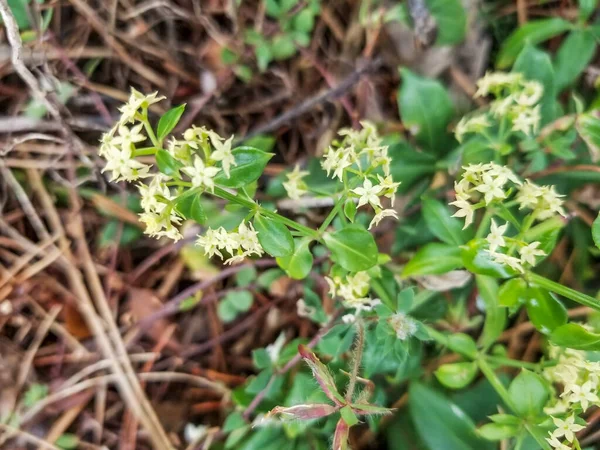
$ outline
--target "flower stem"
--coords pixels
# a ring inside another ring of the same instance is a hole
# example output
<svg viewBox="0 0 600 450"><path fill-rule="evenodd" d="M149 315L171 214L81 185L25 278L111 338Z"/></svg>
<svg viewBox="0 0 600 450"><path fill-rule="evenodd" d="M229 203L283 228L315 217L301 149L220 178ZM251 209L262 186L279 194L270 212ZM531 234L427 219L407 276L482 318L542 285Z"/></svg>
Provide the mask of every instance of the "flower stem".
<svg viewBox="0 0 600 450"><path fill-rule="evenodd" d="M319 240L321 236L319 232L274 212L264 208L257 203L250 199L242 197L238 194L233 194L219 187L215 187L213 195L241 205L258 212L262 215L282 223L302 233L306 236Z"/></svg>
<svg viewBox="0 0 600 450"><path fill-rule="evenodd" d="M355 347L353 353L353 363L348 386L345 397L346 401L350 403L352 402L354 392L358 376L358 372L361 364L363 354L364 346L364 327L362 322L359 318L356 322L357 330L357 337Z"/></svg>
<svg viewBox="0 0 600 450"><path fill-rule="evenodd" d="M342 195L337 201L334 206L334 207L319 228L319 233L323 233L329 225L332 222L336 215L339 211L345 200L345 195Z"/></svg>
<svg viewBox="0 0 600 450"><path fill-rule="evenodd" d="M594 309L600 311L600 301L588 295L575 290L541 276L532 272L529 272L526 277L531 283L544 288L557 294L563 296L583 305Z"/></svg>
<svg viewBox="0 0 600 450"><path fill-rule="evenodd" d="M147 108L143 108L142 114L142 118L141 122L142 122L147 133L154 146L157 148L162 148L162 142L158 140L152 128L148 119L148 114Z"/></svg>
<svg viewBox="0 0 600 450"><path fill-rule="evenodd" d="M481 371L488 380L489 382L499 395L507 406L514 412L517 410L514 405L507 389L502 383L492 368L491 368L486 360L482 358L476 360Z"/></svg>

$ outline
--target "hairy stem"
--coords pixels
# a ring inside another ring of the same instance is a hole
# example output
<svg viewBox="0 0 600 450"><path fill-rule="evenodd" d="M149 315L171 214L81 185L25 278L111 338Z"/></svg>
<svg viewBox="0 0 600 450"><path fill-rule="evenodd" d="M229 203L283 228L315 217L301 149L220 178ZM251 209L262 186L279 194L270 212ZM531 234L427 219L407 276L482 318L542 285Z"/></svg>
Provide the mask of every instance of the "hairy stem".
<svg viewBox="0 0 600 450"><path fill-rule="evenodd" d="M365 335L364 330L364 326L361 320L357 319L356 323L357 329L357 338L353 354L353 364L348 386L345 397L346 401L350 403L352 400L354 392L363 355Z"/></svg>

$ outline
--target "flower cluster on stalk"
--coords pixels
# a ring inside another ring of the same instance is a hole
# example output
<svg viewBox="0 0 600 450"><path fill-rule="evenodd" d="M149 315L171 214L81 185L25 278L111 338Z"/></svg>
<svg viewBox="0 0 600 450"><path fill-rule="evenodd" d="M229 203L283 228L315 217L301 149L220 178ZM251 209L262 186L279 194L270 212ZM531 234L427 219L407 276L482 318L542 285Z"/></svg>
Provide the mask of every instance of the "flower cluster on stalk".
<svg viewBox="0 0 600 450"><path fill-rule="evenodd" d="M563 391L559 398L555 399L552 405L544 409L551 416L556 427L553 431L549 432L549 437L545 439L555 450L570 450L574 448L580 448L574 435L585 427L585 421L579 418L579 414L584 413L593 405L600 406L600 399L597 394L600 387L600 362L588 360L587 356L585 351L550 346L550 356L558 361L557 365L544 369L544 376L550 381L563 387Z"/></svg>
<svg viewBox="0 0 600 450"><path fill-rule="evenodd" d="M346 128L339 131L340 139L334 141L324 155L321 164L327 175L344 183L351 197L358 200L358 207L368 205L373 208L375 215L369 225L369 229L377 225L386 217L398 218L397 212L392 208L383 208L381 201L382 197L388 198L392 207L397 189L401 182L395 182L390 173L391 159L388 154L388 146L382 144L382 140L373 124L364 120L361 130L357 130Z"/></svg>
<svg viewBox="0 0 600 450"><path fill-rule="evenodd" d="M464 218L465 222L464 228L468 227L474 220L475 210L493 205L501 205L507 200L515 189L517 193L514 199L520 210L526 209L530 211L530 220L545 220L556 215L565 216L561 198L551 186L540 186L528 180L523 183L509 168L494 163L480 164L464 166L464 171L460 180L455 183L455 190L456 200L449 204L459 209L452 216ZM489 246L487 250L493 260L503 265L507 265L517 272L524 272L524 266L535 266L537 257L545 256L545 252L538 247L542 244L538 241L527 243L522 240L505 236L509 223L498 225L492 218L490 233L486 236ZM511 254L518 249L518 257ZM504 248L504 252L497 251Z"/></svg>
<svg viewBox="0 0 600 450"><path fill-rule="evenodd" d="M472 133L478 133L485 134L487 129L493 126L492 118L499 122L501 129L508 122L511 132L521 132L528 136L533 135L539 128L541 118L539 103L543 94L543 86L539 82L525 79L522 73L491 72L487 74L477 82L477 90L475 97L487 96L491 95L496 98L490 103L489 112L480 113L462 118L455 128L455 135L458 141L462 141L465 135Z"/></svg>
<svg viewBox="0 0 600 450"><path fill-rule="evenodd" d="M156 238L167 237L176 241L183 238L179 228L185 217L178 209L177 201L184 189L198 188L198 195L205 190L212 192L215 186L214 179L222 172L229 178L231 168L236 165L232 150L233 136L226 140L213 131L202 127L193 126L183 132L181 140L172 138L163 150L163 140L157 138L148 120L148 107L164 99L156 93L145 95L133 89L131 95L127 103L120 107L121 116L117 124L102 136L99 153L107 162L102 172L109 172L112 181L138 182L142 210L140 220L146 225L145 233ZM160 151L166 151L169 158L175 166L170 176L163 173L149 173L152 166L140 160L143 156L155 155ZM229 240L227 246L235 251L234 257L239 258L240 252L259 254L259 249L250 245L231 246ZM141 180L152 178L147 184ZM243 225L238 233L244 233Z"/></svg>

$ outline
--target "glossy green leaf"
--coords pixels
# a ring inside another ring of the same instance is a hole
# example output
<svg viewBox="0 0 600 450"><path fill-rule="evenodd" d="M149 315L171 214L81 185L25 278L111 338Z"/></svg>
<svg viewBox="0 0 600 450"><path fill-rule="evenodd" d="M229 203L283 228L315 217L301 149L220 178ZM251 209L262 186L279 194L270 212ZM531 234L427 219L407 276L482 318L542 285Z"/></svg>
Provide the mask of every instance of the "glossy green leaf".
<svg viewBox="0 0 600 450"><path fill-rule="evenodd" d="M292 235L286 226L281 223L261 215L256 215L253 222L254 227L258 233L258 238L259 242L265 251L272 256L277 257L283 257L291 255L294 251L294 241Z"/></svg>
<svg viewBox="0 0 600 450"><path fill-rule="evenodd" d="M160 119L157 128L157 136L159 140L164 139L175 127L178 123L185 109L186 105L182 104L167 111Z"/></svg>
<svg viewBox="0 0 600 450"><path fill-rule="evenodd" d="M458 363L444 364L441 366L434 372L436 377L441 384L451 389L462 389L471 383L475 377L478 371L477 364L474 362L460 362Z"/></svg>
<svg viewBox="0 0 600 450"><path fill-rule="evenodd" d="M454 106L445 88L437 81L421 77L406 69L401 69L402 83L398 97L398 103L402 121L406 128L412 131L415 135L417 142L426 149L437 154L445 154L448 148L448 139L447 127L454 114Z"/></svg>
<svg viewBox="0 0 600 450"><path fill-rule="evenodd" d="M230 178L227 178L224 172L219 173L214 179L215 183L222 186L233 188L239 188L247 185L257 180L261 175L268 162L274 155L252 147L243 146L231 150L235 159L236 165L231 167L230 172Z"/></svg>
<svg viewBox="0 0 600 450"><path fill-rule="evenodd" d="M566 309L560 301L551 293L543 288L535 287L529 287L526 292L526 307L530 320L539 331L544 334L549 334L557 328L567 323L567 313Z"/></svg>
<svg viewBox="0 0 600 450"><path fill-rule="evenodd" d="M600 110L595 110L579 115L576 122L576 127L581 137L587 145L591 154L596 158L600 157Z"/></svg>
<svg viewBox="0 0 600 450"><path fill-rule="evenodd" d="M345 202L344 207L344 214L348 219L353 224L357 209L356 204L352 199L349 199Z"/></svg>
<svg viewBox="0 0 600 450"><path fill-rule="evenodd" d="M596 41L592 32L585 29L578 29L572 31L564 40L557 52L554 63L555 71L555 77L557 92L559 92L573 83L584 70L587 66L594 55L596 50Z"/></svg>
<svg viewBox="0 0 600 450"><path fill-rule="evenodd" d="M171 155L168 151L163 149L159 149L156 154L156 161L159 171L169 176L175 177L179 177L179 170L182 166L182 164L171 156Z"/></svg>
<svg viewBox="0 0 600 450"><path fill-rule="evenodd" d="M511 383L508 390L512 405L515 407L517 414L523 417L534 417L542 413L545 405L549 397L550 391L546 382L539 375L524 369Z"/></svg>
<svg viewBox="0 0 600 450"><path fill-rule="evenodd" d="M592 225L592 237L595 244L598 249L600 249L600 212L597 217L594 221Z"/></svg>
<svg viewBox="0 0 600 450"><path fill-rule="evenodd" d="M549 54L530 45L526 45L520 53L514 65L513 71L523 73L527 79L539 81L543 87L543 95L540 101L541 125L544 125L555 119L557 115L556 106L556 96L557 94L554 69Z"/></svg>
<svg viewBox="0 0 600 450"><path fill-rule="evenodd" d="M419 249L413 257L404 267L402 274L403 277L423 275L440 274L463 267L461 255L461 250L458 246L439 243L429 243Z"/></svg>
<svg viewBox="0 0 600 450"><path fill-rule="evenodd" d="M488 276L480 275L476 275L476 282L480 297L485 305L485 318L484 327L480 339L480 343L485 349L494 344L503 331L506 324L506 309L499 306L498 301L498 294L499 288L496 279Z"/></svg>
<svg viewBox="0 0 600 450"><path fill-rule="evenodd" d="M487 450L494 447L487 442L482 440L476 435L475 426L471 419L455 404L441 394L418 382L412 381L409 387L409 405L411 417L420 436L430 450Z"/></svg>
<svg viewBox="0 0 600 450"><path fill-rule="evenodd" d="M277 257L276 260L279 266L286 271L289 276L294 279L304 279L311 271L313 263L313 257L309 248L310 240L303 240L301 241L296 241L294 251L291 255L283 257Z"/></svg>
<svg viewBox="0 0 600 450"><path fill-rule="evenodd" d="M356 225L351 225L339 231L325 234L324 239L325 244L332 253L332 257L340 266L349 271L354 272L367 270L376 265L378 257L378 249L372 234L360 226Z"/></svg>
<svg viewBox="0 0 600 450"><path fill-rule="evenodd" d="M515 275L518 273L509 267L494 261L486 250L488 245L486 239L475 239L461 247L460 255L465 268L474 274L485 275L497 278L507 278Z"/></svg>
<svg viewBox="0 0 600 450"><path fill-rule="evenodd" d="M437 160L435 156L431 154L417 151L407 142L403 140L402 141L391 143L388 150L388 153L392 160L390 167L390 172L395 180L403 180L398 188L398 192L405 192L409 190L416 184L429 176L431 176L435 173Z"/></svg>
<svg viewBox="0 0 600 450"><path fill-rule="evenodd" d="M448 347L453 351L471 358L475 357L477 353L477 346L475 342L472 337L466 334L462 333L454 333L448 336Z"/></svg>
<svg viewBox="0 0 600 450"><path fill-rule="evenodd" d="M557 327L550 336L550 340L556 345L569 348L588 351L600 351L600 334L591 332L587 330L579 324L575 323L567 323L567 324Z"/></svg>
<svg viewBox="0 0 600 450"><path fill-rule="evenodd" d="M456 45L463 41L465 37L467 29L467 14L465 8L460 0L426 0L425 2L430 14L434 17L437 24L437 32L436 45Z"/></svg>
<svg viewBox="0 0 600 450"><path fill-rule="evenodd" d="M176 204L177 211L181 213L185 218L193 220L201 224L205 224L207 220L207 216L204 208L201 203L201 195L196 193L191 195L182 195L177 199Z"/></svg>
<svg viewBox="0 0 600 450"><path fill-rule="evenodd" d="M493 423L488 423L479 428L477 431L480 436L487 440L494 441L499 441L507 439L513 437L518 433L520 429L520 425L513 425Z"/></svg>
<svg viewBox="0 0 600 450"><path fill-rule="evenodd" d="M520 278L514 278L509 280L508 280L501 285L498 291L498 302L500 306L511 307L525 303L527 299L526 295L528 287L524 279Z"/></svg>
<svg viewBox="0 0 600 450"><path fill-rule="evenodd" d="M448 206L437 200L425 197L422 201L423 216L428 227L435 236L447 244L461 245L465 243L469 240L471 234L470 230L463 230L463 221L451 216Z"/></svg>
<svg viewBox="0 0 600 450"><path fill-rule="evenodd" d="M572 26L569 22L561 18L546 19L531 21L519 27L503 42L496 60L496 65L498 69L505 69L511 66L527 43L534 45L543 42L570 29Z"/></svg>

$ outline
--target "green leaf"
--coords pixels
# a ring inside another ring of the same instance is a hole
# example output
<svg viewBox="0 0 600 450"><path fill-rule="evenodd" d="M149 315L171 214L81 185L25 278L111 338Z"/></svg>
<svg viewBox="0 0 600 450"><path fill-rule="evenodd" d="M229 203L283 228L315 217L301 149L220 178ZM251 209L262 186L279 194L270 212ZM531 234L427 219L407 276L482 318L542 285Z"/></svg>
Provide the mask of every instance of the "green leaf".
<svg viewBox="0 0 600 450"><path fill-rule="evenodd" d="M557 93L556 89L554 69L550 57L547 53L536 48L530 45L526 45L520 53L513 67L513 72L522 72L527 79L539 81L543 87L543 95L540 101L541 111L541 125L547 124L556 118L556 97Z"/></svg>
<svg viewBox="0 0 600 450"><path fill-rule="evenodd" d="M580 135L587 145L592 156L596 157L600 157L600 117L599 119L600 110L594 110L587 113L579 115L576 122L576 128Z"/></svg>
<svg viewBox="0 0 600 450"><path fill-rule="evenodd" d="M409 386L409 406L412 419L420 436L430 450L486 450L494 448L490 444L482 440L476 435L474 423L458 406L439 393L418 382L412 382Z"/></svg>
<svg viewBox="0 0 600 450"><path fill-rule="evenodd" d="M550 336L550 340L556 345L579 350L592 351L600 351L600 334L590 332L577 323L567 323L567 324L557 327Z"/></svg>
<svg viewBox="0 0 600 450"><path fill-rule="evenodd" d="M534 326L543 334L549 334L557 328L567 323L567 313L566 309L560 301L551 293L543 288L535 287L529 287L526 292L526 306L529 317Z"/></svg>
<svg viewBox="0 0 600 450"><path fill-rule="evenodd" d="M579 19L582 21L586 21L596 9L599 0L578 0L579 12Z"/></svg>
<svg viewBox="0 0 600 450"><path fill-rule="evenodd" d="M422 200L423 215L429 229L434 235L447 244L461 245L465 243L469 240L469 231L463 229L463 222L454 217L451 217L451 213L446 205L439 201L434 199L425 197Z"/></svg>
<svg viewBox="0 0 600 450"><path fill-rule="evenodd" d="M340 409L340 414L342 418L346 423L348 426L352 426L356 425L359 421L355 414L350 406L351 405L347 405Z"/></svg>
<svg viewBox="0 0 600 450"><path fill-rule="evenodd" d="M414 131L418 143L431 152L438 154L446 153L449 139L447 127L454 114L454 108L451 100L446 90L439 82L418 76L407 69L401 69L402 83L398 97L398 104L402 121L406 128Z"/></svg>
<svg viewBox="0 0 600 450"><path fill-rule="evenodd" d="M476 282L479 292L480 297L483 301L486 315L483 330L480 339L480 344L485 348L487 348L496 342L497 338L501 335L506 323L506 309L499 307L498 300L498 284L495 278L482 275L476 275Z"/></svg>
<svg viewBox="0 0 600 450"><path fill-rule="evenodd" d="M529 22L519 27L503 42L496 60L496 65L498 69L506 69L514 62L521 51L527 43L534 45L538 44L562 33L572 28L572 25L567 21L561 18L552 18L539 20Z"/></svg>
<svg viewBox="0 0 600 450"><path fill-rule="evenodd" d="M600 249L600 212L597 217L594 221L592 225L592 237L595 244L598 249Z"/></svg>
<svg viewBox="0 0 600 450"><path fill-rule="evenodd" d="M502 285L498 291L498 302L500 306L513 307L525 303L527 298L526 294L528 286L525 280L521 278L514 278L509 280L508 280Z"/></svg>
<svg viewBox="0 0 600 450"><path fill-rule="evenodd" d="M33 383L25 393L23 399L23 403L26 407L30 408L48 395L49 390L47 385L37 383Z"/></svg>
<svg viewBox="0 0 600 450"><path fill-rule="evenodd" d="M242 146L232 150L236 165L231 167L230 172L230 178L226 177L225 173L221 172L214 179L215 183L219 185L231 188L239 188L247 185L257 180L261 175L268 162L272 157L273 153L267 153L261 150L252 147Z"/></svg>
<svg viewBox="0 0 600 450"><path fill-rule="evenodd" d="M272 362L270 357L266 349L262 348L252 350L252 357L254 366L258 369L261 370L272 366Z"/></svg>
<svg viewBox="0 0 600 450"><path fill-rule="evenodd" d="M305 239L299 242L296 240L294 252L290 255L285 257L277 257L276 260L279 266L286 271L289 276L294 279L302 279L306 278L312 269L313 261L313 257L309 248L310 240Z"/></svg>
<svg viewBox="0 0 600 450"><path fill-rule="evenodd" d="M437 33L436 45L453 45L458 44L464 40L467 29L467 16L465 8L460 0L426 0L426 4L430 14L434 17L437 24Z"/></svg>
<svg viewBox="0 0 600 450"><path fill-rule="evenodd" d="M287 34L281 34L274 37L271 43L270 48L274 60L284 60L289 58L295 55L297 50L293 39L291 35Z"/></svg>
<svg viewBox="0 0 600 450"><path fill-rule="evenodd" d="M77 435L70 433L64 433L55 440L54 444L61 449L67 450L76 449L79 444L79 439Z"/></svg>
<svg viewBox="0 0 600 450"><path fill-rule="evenodd" d="M541 377L534 373L524 369L511 383L508 390L512 405L515 407L517 414L523 417L528 418L534 417L542 413L545 405L549 397L549 390L546 382Z"/></svg>
<svg viewBox="0 0 600 450"><path fill-rule="evenodd" d="M453 351L469 357L474 358L477 354L477 347L475 342L472 337L466 334L462 333L454 333L448 336L448 347Z"/></svg>
<svg viewBox="0 0 600 450"><path fill-rule="evenodd" d="M328 233L323 236L325 244L332 253L333 258L340 266L349 271L354 272L363 271L369 269L377 264L378 254L377 246L373 237L367 230L357 225L351 225L339 231L332 233Z"/></svg>
<svg viewBox="0 0 600 450"><path fill-rule="evenodd" d="M273 55L270 47L265 41L256 46L255 51L256 56L257 60L257 64L260 72L264 72L268 67L268 66L273 59Z"/></svg>
<svg viewBox="0 0 600 450"><path fill-rule="evenodd" d="M439 243L429 243L419 249L413 257L404 267L402 274L403 277L437 274L445 273L463 267L463 263L461 257L461 250L458 246Z"/></svg>
<svg viewBox="0 0 600 450"><path fill-rule="evenodd" d="M259 214L255 216L253 223L255 228L258 233L258 240L264 250L272 256L277 257L283 257L291 255L294 251L294 240L288 228L283 224Z"/></svg>
<svg viewBox="0 0 600 450"><path fill-rule="evenodd" d="M388 153L392 160L390 167L390 172L395 180L402 180L401 184L398 188L398 192L406 192L416 184L425 178L434 174L436 170L436 164L437 160L435 156L424 152L416 151L410 144L403 140L390 144Z"/></svg>
<svg viewBox="0 0 600 450"><path fill-rule="evenodd" d="M183 195L178 198L177 199L175 204L178 212L180 212L185 218L193 220L201 224L205 224L207 220L207 216L204 208L201 203L201 197L198 193L194 193L190 195Z"/></svg>
<svg viewBox="0 0 600 450"><path fill-rule="evenodd" d="M344 213L348 220L353 223L356 213L357 209L356 204L352 199L349 199L345 202L344 207Z"/></svg>
<svg viewBox="0 0 600 450"><path fill-rule="evenodd" d="M497 278L507 278L515 275L518 273L507 266L494 261L486 250L488 242L484 239L474 239L465 245L461 246L460 253L465 268L474 274L485 275Z"/></svg>
<svg viewBox="0 0 600 450"><path fill-rule="evenodd" d="M175 177L179 177L179 170L182 166L182 164L171 156L171 155L168 151L163 149L159 149L156 154L156 161L159 171L166 175Z"/></svg>
<svg viewBox="0 0 600 450"><path fill-rule="evenodd" d="M252 305L254 299L251 293L247 291L231 291L219 302L217 311L220 318L226 323L234 320L241 313L248 311Z"/></svg>
<svg viewBox="0 0 600 450"><path fill-rule="evenodd" d="M444 364L435 371L435 376L442 385L451 389L462 389L471 383L475 377L478 370L476 362L458 362L460 363Z"/></svg>
<svg viewBox="0 0 600 450"><path fill-rule="evenodd" d="M314 14L309 8L305 8L293 18L293 25L295 30L306 33L310 33L313 29L314 25Z"/></svg>
<svg viewBox="0 0 600 450"><path fill-rule="evenodd" d="M561 92L565 88L572 84L588 65L595 53L596 49L596 41L592 32L585 29L572 30L561 45L556 54L554 65L555 69L555 79L557 92Z"/></svg>
<svg viewBox="0 0 600 450"><path fill-rule="evenodd" d="M331 373L327 368L309 348L303 345L299 345L298 350L300 355L310 368L315 379L326 396L331 400L338 405L344 404L345 400L338 391L335 382Z"/></svg>
<svg viewBox="0 0 600 450"><path fill-rule="evenodd" d="M159 140L164 139L175 127L178 123L185 109L186 104L182 104L167 111L160 119L157 128L157 136Z"/></svg>
<svg viewBox="0 0 600 450"><path fill-rule="evenodd" d="M518 433L520 428L519 425L513 425L493 423L488 423L479 428L477 431L480 436L487 440L494 441L499 441L513 437Z"/></svg>

